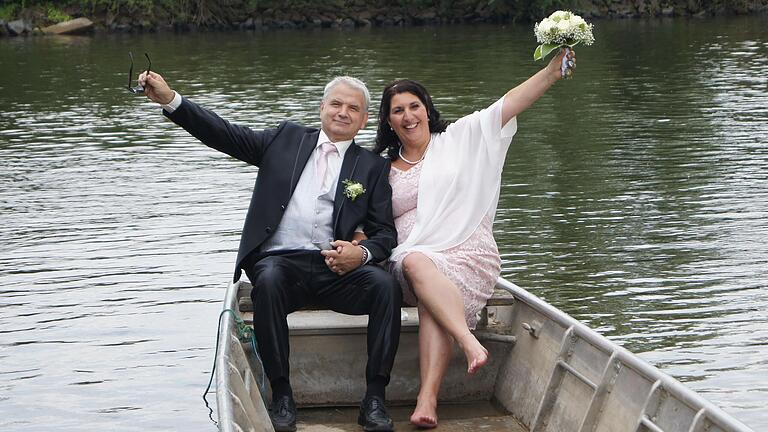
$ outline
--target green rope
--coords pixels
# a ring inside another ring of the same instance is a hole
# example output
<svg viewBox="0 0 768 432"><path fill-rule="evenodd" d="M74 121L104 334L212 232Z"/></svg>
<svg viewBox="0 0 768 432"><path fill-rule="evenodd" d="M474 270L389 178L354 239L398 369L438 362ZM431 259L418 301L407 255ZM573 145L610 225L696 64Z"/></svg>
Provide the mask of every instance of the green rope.
<svg viewBox="0 0 768 432"><path fill-rule="evenodd" d="M254 353L258 362L261 367L261 379L256 381L263 401L265 401L266 389L266 382L262 360L260 358L254 330L251 326L247 325L233 309L224 309L219 315L214 359L209 381L205 391L202 396L206 406L209 411L209 419L218 427L218 423L213 418L213 410L210 406L206 397L209 392L215 375L216 363L218 355L218 350L220 342L221 325L223 316L227 313L231 313L235 321L238 339L243 343L250 342Z"/></svg>

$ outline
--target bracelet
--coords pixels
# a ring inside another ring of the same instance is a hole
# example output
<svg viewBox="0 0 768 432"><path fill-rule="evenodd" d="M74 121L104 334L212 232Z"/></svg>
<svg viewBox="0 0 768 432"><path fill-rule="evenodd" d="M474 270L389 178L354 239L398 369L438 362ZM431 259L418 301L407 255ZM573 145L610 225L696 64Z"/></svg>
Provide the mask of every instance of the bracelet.
<svg viewBox="0 0 768 432"><path fill-rule="evenodd" d="M361 246L360 247L360 248L362 251L361 265L365 265L367 263L368 259L368 252L366 248Z"/></svg>

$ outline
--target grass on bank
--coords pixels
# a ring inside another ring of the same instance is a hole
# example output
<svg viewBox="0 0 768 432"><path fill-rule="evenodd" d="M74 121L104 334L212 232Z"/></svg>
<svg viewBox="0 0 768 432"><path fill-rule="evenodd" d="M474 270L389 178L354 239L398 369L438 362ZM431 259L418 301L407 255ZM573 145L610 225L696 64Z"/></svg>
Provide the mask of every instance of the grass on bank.
<svg viewBox="0 0 768 432"><path fill-rule="evenodd" d="M479 13L496 21L537 21L557 9L603 12L610 10L635 9L649 15L659 14L663 9L671 7L679 14L694 14L702 12L712 14L733 14L746 13L768 7L768 0L435 0L213 0L0 0L0 20L26 19L41 25L52 24L83 16L106 22L121 20L135 22L168 23L182 23L209 26L239 22L246 18L277 13L307 17L323 14L333 14L343 17L366 10L374 15L381 13L391 15L415 16L425 11L433 11L440 17L460 18Z"/></svg>
<svg viewBox="0 0 768 432"><path fill-rule="evenodd" d="M336 14L349 17L352 12L367 10L373 13L380 11L394 11L403 15L415 15L426 10L433 10L441 16L459 16L469 11L488 10L491 15L515 20L533 17L540 18L543 14L559 8L565 8L575 3L592 0L382 0L162 0L65 0L61 1L45 0L5 0L0 6L0 20L8 21L23 19L53 24L80 16L93 17L106 17L109 22L121 16L136 21L146 20L154 22L169 21L195 24L204 26L230 22L234 19L276 12L295 13L306 16L321 14Z"/></svg>

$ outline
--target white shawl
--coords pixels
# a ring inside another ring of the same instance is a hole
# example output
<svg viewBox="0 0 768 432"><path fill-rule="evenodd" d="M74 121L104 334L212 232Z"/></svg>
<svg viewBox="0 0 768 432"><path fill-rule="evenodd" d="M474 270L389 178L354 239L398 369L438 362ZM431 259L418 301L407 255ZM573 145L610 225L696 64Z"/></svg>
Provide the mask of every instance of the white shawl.
<svg viewBox="0 0 768 432"><path fill-rule="evenodd" d="M500 190L501 175L507 151L517 128L516 118L512 118L502 129L501 123L503 97L488 108L468 115L449 125L445 132L432 134L430 144L424 159L419 181L416 222L407 239L393 250L390 260L394 261L406 252L440 252L460 244L467 240L481 223L486 214L495 216Z"/></svg>

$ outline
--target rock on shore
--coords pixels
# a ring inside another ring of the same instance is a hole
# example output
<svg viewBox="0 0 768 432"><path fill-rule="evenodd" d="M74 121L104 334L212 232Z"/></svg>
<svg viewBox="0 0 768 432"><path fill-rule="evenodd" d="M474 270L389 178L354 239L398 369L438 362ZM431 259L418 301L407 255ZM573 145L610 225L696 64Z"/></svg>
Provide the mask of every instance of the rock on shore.
<svg viewBox="0 0 768 432"><path fill-rule="evenodd" d="M46 34L80 34L92 31L93 27L93 22L87 18L82 17L42 28L42 32Z"/></svg>

